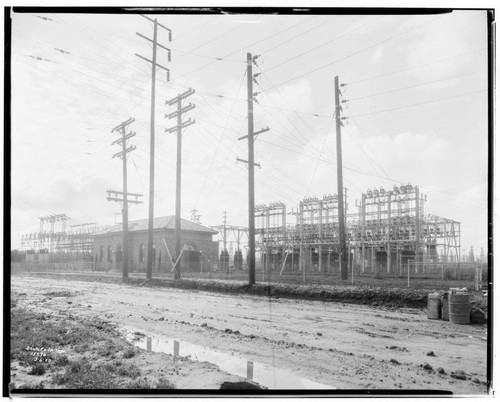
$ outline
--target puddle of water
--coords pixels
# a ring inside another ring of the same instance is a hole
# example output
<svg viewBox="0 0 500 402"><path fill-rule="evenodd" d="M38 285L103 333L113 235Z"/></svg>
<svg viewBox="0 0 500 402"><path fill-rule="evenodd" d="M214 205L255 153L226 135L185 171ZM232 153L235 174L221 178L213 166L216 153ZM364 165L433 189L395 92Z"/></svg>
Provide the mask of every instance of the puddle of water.
<svg viewBox="0 0 500 402"><path fill-rule="evenodd" d="M206 361L214 364L224 371L253 381L270 389L307 389L311 390L326 389L336 389L335 387L311 381L300 377L287 370L278 368L265 364L248 360L241 356L236 356L210 349L184 341L180 341L170 338L148 336L142 337L138 341L134 333L137 329L126 328L127 332L127 337L134 345L151 352L162 352L177 357L187 357L194 361Z"/></svg>

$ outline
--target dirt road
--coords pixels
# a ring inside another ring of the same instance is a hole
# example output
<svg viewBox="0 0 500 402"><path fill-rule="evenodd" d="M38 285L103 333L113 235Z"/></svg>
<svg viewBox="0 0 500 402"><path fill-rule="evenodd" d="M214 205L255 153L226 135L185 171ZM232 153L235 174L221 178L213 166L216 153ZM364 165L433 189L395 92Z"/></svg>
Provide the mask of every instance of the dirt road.
<svg viewBox="0 0 500 402"><path fill-rule="evenodd" d="M121 328L133 328L158 339L174 339L212 349L223 353L286 370L296 376L339 389L359 389L444 390L459 394L486 394L486 325L458 325L443 321L428 320L424 310L412 309L392 309L324 302L227 295L163 288L145 288L133 286L36 278L28 276L12 276L12 292L26 293L25 299L32 309L49 314L60 311L87 317L105 317ZM62 298L46 298L45 292L66 291L76 292L71 304Z"/></svg>

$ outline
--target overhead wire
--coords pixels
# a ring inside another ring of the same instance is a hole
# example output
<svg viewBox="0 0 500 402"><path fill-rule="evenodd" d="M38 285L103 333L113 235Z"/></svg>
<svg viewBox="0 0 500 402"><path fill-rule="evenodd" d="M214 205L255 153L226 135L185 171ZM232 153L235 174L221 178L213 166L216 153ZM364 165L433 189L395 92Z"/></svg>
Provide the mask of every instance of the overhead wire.
<svg viewBox="0 0 500 402"><path fill-rule="evenodd" d="M204 180L202 185L200 191L197 201L195 203L195 209L198 204L202 193L205 187L207 180L211 170L221 142L223 138L225 133L226 127L223 127L223 129L219 138L219 140L217 144L216 150L210 162L210 164L206 172ZM244 73L242 76L239 87L238 88L236 97L238 97L240 91L246 74L246 69ZM235 102L234 101L232 107L234 107ZM226 125L229 120L229 117L226 123Z"/></svg>
<svg viewBox="0 0 500 402"><path fill-rule="evenodd" d="M351 119L354 123L355 127L356 126L361 138L361 140L357 142L360 148L364 152L367 157L369 162L376 171L377 167L387 177L388 177L387 173L371 148L368 141L364 137L358 124L349 107L348 102L346 108L349 113L348 119ZM363 143L366 144L367 148L369 149L372 156L365 151ZM373 164L372 162L373 159Z"/></svg>
<svg viewBox="0 0 500 402"><path fill-rule="evenodd" d="M399 185L405 181L398 180L391 178L378 175L371 172L365 171L361 169L348 166L344 164L343 168L350 171L356 172L360 174L373 177L394 183ZM282 145L277 144L273 143L263 140L261 141L270 145L290 151L312 159L318 159L317 157L312 155L289 148ZM330 167L330 168L334 169L334 165L335 161L328 160L324 159L320 159L321 162L325 163L325 165ZM419 186L424 189L431 191L433 191L433 189L427 187ZM476 208L469 204L469 207L477 210L481 210L480 208Z"/></svg>
<svg viewBox="0 0 500 402"><path fill-rule="evenodd" d="M344 84L348 85L352 85L385 77L410 71L421 68L426 67L437 64L447 61L452 60L456 58L465 56L482 51L488 50L486 48L480 48L468 52L462 53L441 59L435 60L429 63L422 64L403 69L397 70L391 72L369 77L364 78L352 81L349 81Z"/></svg>
<svg viewBox="0 0 500 402"><path fill-rule="evenodd" d="M358 97L350 98L349 97L349 101L355 101L369 98L398 92L406 90L411 89L442 82L449 80L455 79L466 76L475 74L486 71L485 69L480 69L482 70L477 70L449 77L446 77L434 80L424 82L408 86L371 94L366 95ZM347 85L349 84L344 84Z"/></svg>
<svg viewBox="0 0 500 402"><path fill-rule="evenodd" d="M330 123L325 135L324 134L324 139L323 144L321 148L320 153L315 165L307 190L309 191L311 188L312 183L316 174L317 169L323 152L325 149L327 139L334 121L335 118L336 120L335 112L330 121Z"/></svg>
<svg viewBox="0 0 500 402"><path fill-rule="evenodd" d="M440 17L436 17L430 19L423 23L417 26L415 26L397 34L378 42L342 57L334 60L330 62L308 71L281 82L267 89L268 90L281 86L289 82L294 81L298 79L311 74L315 72L352 57L372 49L382 44L390 41L400 37L403 35L420 28L425 25L438 19Z"/></svg>
<svg viewBox="0 0 500 402"><path fill-rule="evenodd" d="M308 33L314 30L319 28L324 25L339 17L335 17L337 18L328 19L323 22L319 24L317 24L307 30L302 32L299 34L292 37L287 40L276 45L261 52L260 53L261 56L270 52L271 51L276 49L298 38L303 36Z"/></svg>
<svg viewBox="0 0 500 402"><path fill-rule="evenodd" d="M448 100L453 99L462 98L460 97L468 96L488 91L486 87L485 89L476 90L461 94L446 97L429 101L422 102L413 104L407 105L386 109L381 110L377 110L365 113L354 115L354 117L362 117L375 114L384 113L390 111L399 110L414 107L437 103Z"/></svg>
<svg viewBox="0 0 500 402"><path fill-rule="evenodd" d="M405 107L410 107L415 106L420 104L415 104L417 105L411 105ZM392 110L396 110L394 109L389 109ZM466 95L462 95L460 96L464 96ZM233 101L233 105L234 107L234 103ZM358 115L357 115L358 117L360 116ZM353 118L355 117L353 116L352 116ZM316 160L319 161L319 159ZM359 82L362 80L358 81ZM478 92L480 92L479 90ZM432 63L431 62L431 64L432 64ZM424 83L424 85L425 85L425 84ZM434 102L434 101L433 100L433 102ZM426 103L427 103L427 102L426 101ZM351 114L352 114L352 113L351 112ZM359 127L358 126L358 128L359 128ZM321 156L321 155L320 154L320 156Z"/></svg>
<svg viewBox="0 0 500 402"><path fill-rule="evenodd" d="M278 32L256 41L246 45L243 47L239 48L236 50L226 54L221 58L224 58L229 57L242 50L247 49L251 46L255 45L269 39L298 26L311 20L316 17L312 17L312 18L306 20L302 22L291 27L286 28ZM193 73L211 65L216 62L214 61L211 62L203 65L186 73L180 75L179 78L181 78L185 76Z"/></svg>
<svg viewBox="0 0 500 402"><path fill-rule="evenodd" d="M283 95L279 89L275 87L275 90L280 97L285 103L289 108L293 109L293 108L288 101ZM301 122L310 130L310 133L315 133L315 131L300 115L296 115ZM267 74L261 70L260 70L263 76L273 85L273 82ZM302 134L296 127L292 122L292 125L297 131L303 137L306 142L307 143L309 139ZM287 115L284 116L289 120ZM266 92L265 88L263 91ZM318 151L321 152L321 150Z"/></svg>
<svg viewBox="0 0 500 402"><path fill-rule="evenodd" d="M297 59L322 47L328 44L332 43L361 29L379 20L384 17L379 17L372 20L353 29L347 31L321 44L311 48L279 63L266 69L266 73L289 62Z"/></svg>

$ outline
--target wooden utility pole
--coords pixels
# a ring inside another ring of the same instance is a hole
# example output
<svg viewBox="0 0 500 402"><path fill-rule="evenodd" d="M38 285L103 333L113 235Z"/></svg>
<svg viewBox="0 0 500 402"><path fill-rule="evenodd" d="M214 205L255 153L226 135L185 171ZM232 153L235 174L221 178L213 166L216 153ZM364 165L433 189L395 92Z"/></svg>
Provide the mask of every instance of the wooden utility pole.
<svg viewBox="0 0 500 402"><path fill-rule="evenodd" d="M124 191L107 190L107 200L110 201L120 202L122 205L122 219L123 231L122 236L123 240L122 250L123 248L122 263L122 275L123 281L126 281L128 277L128 264L129 260L128 245L128 203L138 204L143 203L138 198L143 196L142 194L132 193L128 193Z"/></svg>
<svg viewBox="0 0 500 402"><path fill-rule="evenodd" d="M136 34L152 43L152 61L138 54L135 55L151 64L152 73L151 90L151 104L150 127L150 178L149 201L148 241L147 250L147 269L146 273L147 279L152 279L153 253L153 230L154 208L154 166L155 144L155 94L156 72L157 67L164 69L167 74L167 81L169 81L169 69L168 69L157 63L156 58L158 46L168 51L168 59L170 62L170 49L167 48L157 43L158 26L169 32L169 42L172 39L171 30L158 23L157 19L152 19L143 15L140 15L143 17L154 23L153 40L147 37L138 33Z"/></svg>
<svg viewBox="0 0 500 402"><path fill-rule="evenodd" d="M121 193L123 197L120 201L123 203L122 210L123 240L123 251L122 274L123 281L128 278L128 264L129 260L128 245L128 207L127 172L127 159L126 154L136 149L134 145L127 147L127 140L136 135L135 131L127 133L127 127L136 120L130 117L127 121L123 122L111 130L112 133L117 131L121 131L121 137L114 141L112 145L121 145L123 150L113 155L113 158L117 157L122 158L123 164L123 192ZM108 192L108 200L110 196Z"/></svg>
<svg viewBox="0 0 500 402"><path fill-rule="evenodd" d="M347 254L346 250L345 227L344 204L343 176L342 173L342 156L341 133L341 116L340 93L338 76L335 76L335 107L336 129L337 176L337 189L339 213L339 228L340 250L339 262L341 267L341 280L347 280Z"/></svg>
<svg viewBox="0 0 500 402"><path fill-rule="evenodd" d="M249 207L249 253L248 257L249 273L249 285L255 284L255 206L254 183L254 141L253 132L254 128L253 113L253 81L252 62L253 62L251 53L247 53L247 96L248 118L248 158L249 180L248 185Z"/></svg>
<svg viewBox="0 0 500 402"><path fill-rule="evenodd" d="M261 166L254 162L254 142L257 135L270 130L267 128L254 133L253 108L254 95L253 90L253 84L255 77L252 71L252 65L259 56L254 56L250 53L247 53L247 92L248 122L248 135L239 138L238 140L248 138L248 162L237 157L237 161L243 162L248 164L249 176L248 184L249 206L249 251L248 256L249 278L249 285L255 284L255 206L254 183L254 165Z"/></svg>
<svg viewBox="0 0 500 402"><path fill-rule="evenodd" d="M227 211L223 211L224 216L223 217L223 257L224 255L223 262L223 271L226 266L224 265L227 265L227 272L229 275L229 263L228 259L226 262L227 241L227 231L226 227L227 223ZM227 253L228 257L230 256Z"/></svg>
<svg viewBox="0 0 500 402"><path fill-rule="evenodd" d="M196 92L190 88L187 91L166 102L167 106L177 105L177 110L169 114L165 114L165 118L177 118L177 125L164 130L168 133L177 132L177 155L176 178L176 212L175 227L176 239L175 243L176 247L176 252L175 279L180 279L181 275L181 203L181 177L182 147L182 129L196 123L192 119L182 122L182 114L196 107L192 103L182 108L182 101L189 96L193 95Z"/></svg>

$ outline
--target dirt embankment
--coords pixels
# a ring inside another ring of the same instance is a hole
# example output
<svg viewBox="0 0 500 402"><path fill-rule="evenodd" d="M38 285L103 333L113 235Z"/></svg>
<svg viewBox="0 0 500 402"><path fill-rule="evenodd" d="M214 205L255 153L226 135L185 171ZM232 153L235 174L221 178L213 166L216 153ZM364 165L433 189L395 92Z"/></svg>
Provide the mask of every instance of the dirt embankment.
<svg viewBox="0 0 500 402"><path fill-rule="evenodd" d="M168 279L153 278L148 280L143 278L132 277L127 280L130 285L156 287L167 287L181 289L188 289L233 294L245 294L281 298L329 301L391 307L426 308L428 294L436 290L431 289L377 288L363 286L353 286L345 284L333 285L299 285L272 283L260 283L250 286L242 281L206 279L184 279L176 281ZM94 281L104 283L122 283L122 278L118 276L94 274L42 273L31 273L34 275L46 278L52 277L83 281Z"/></svg>

